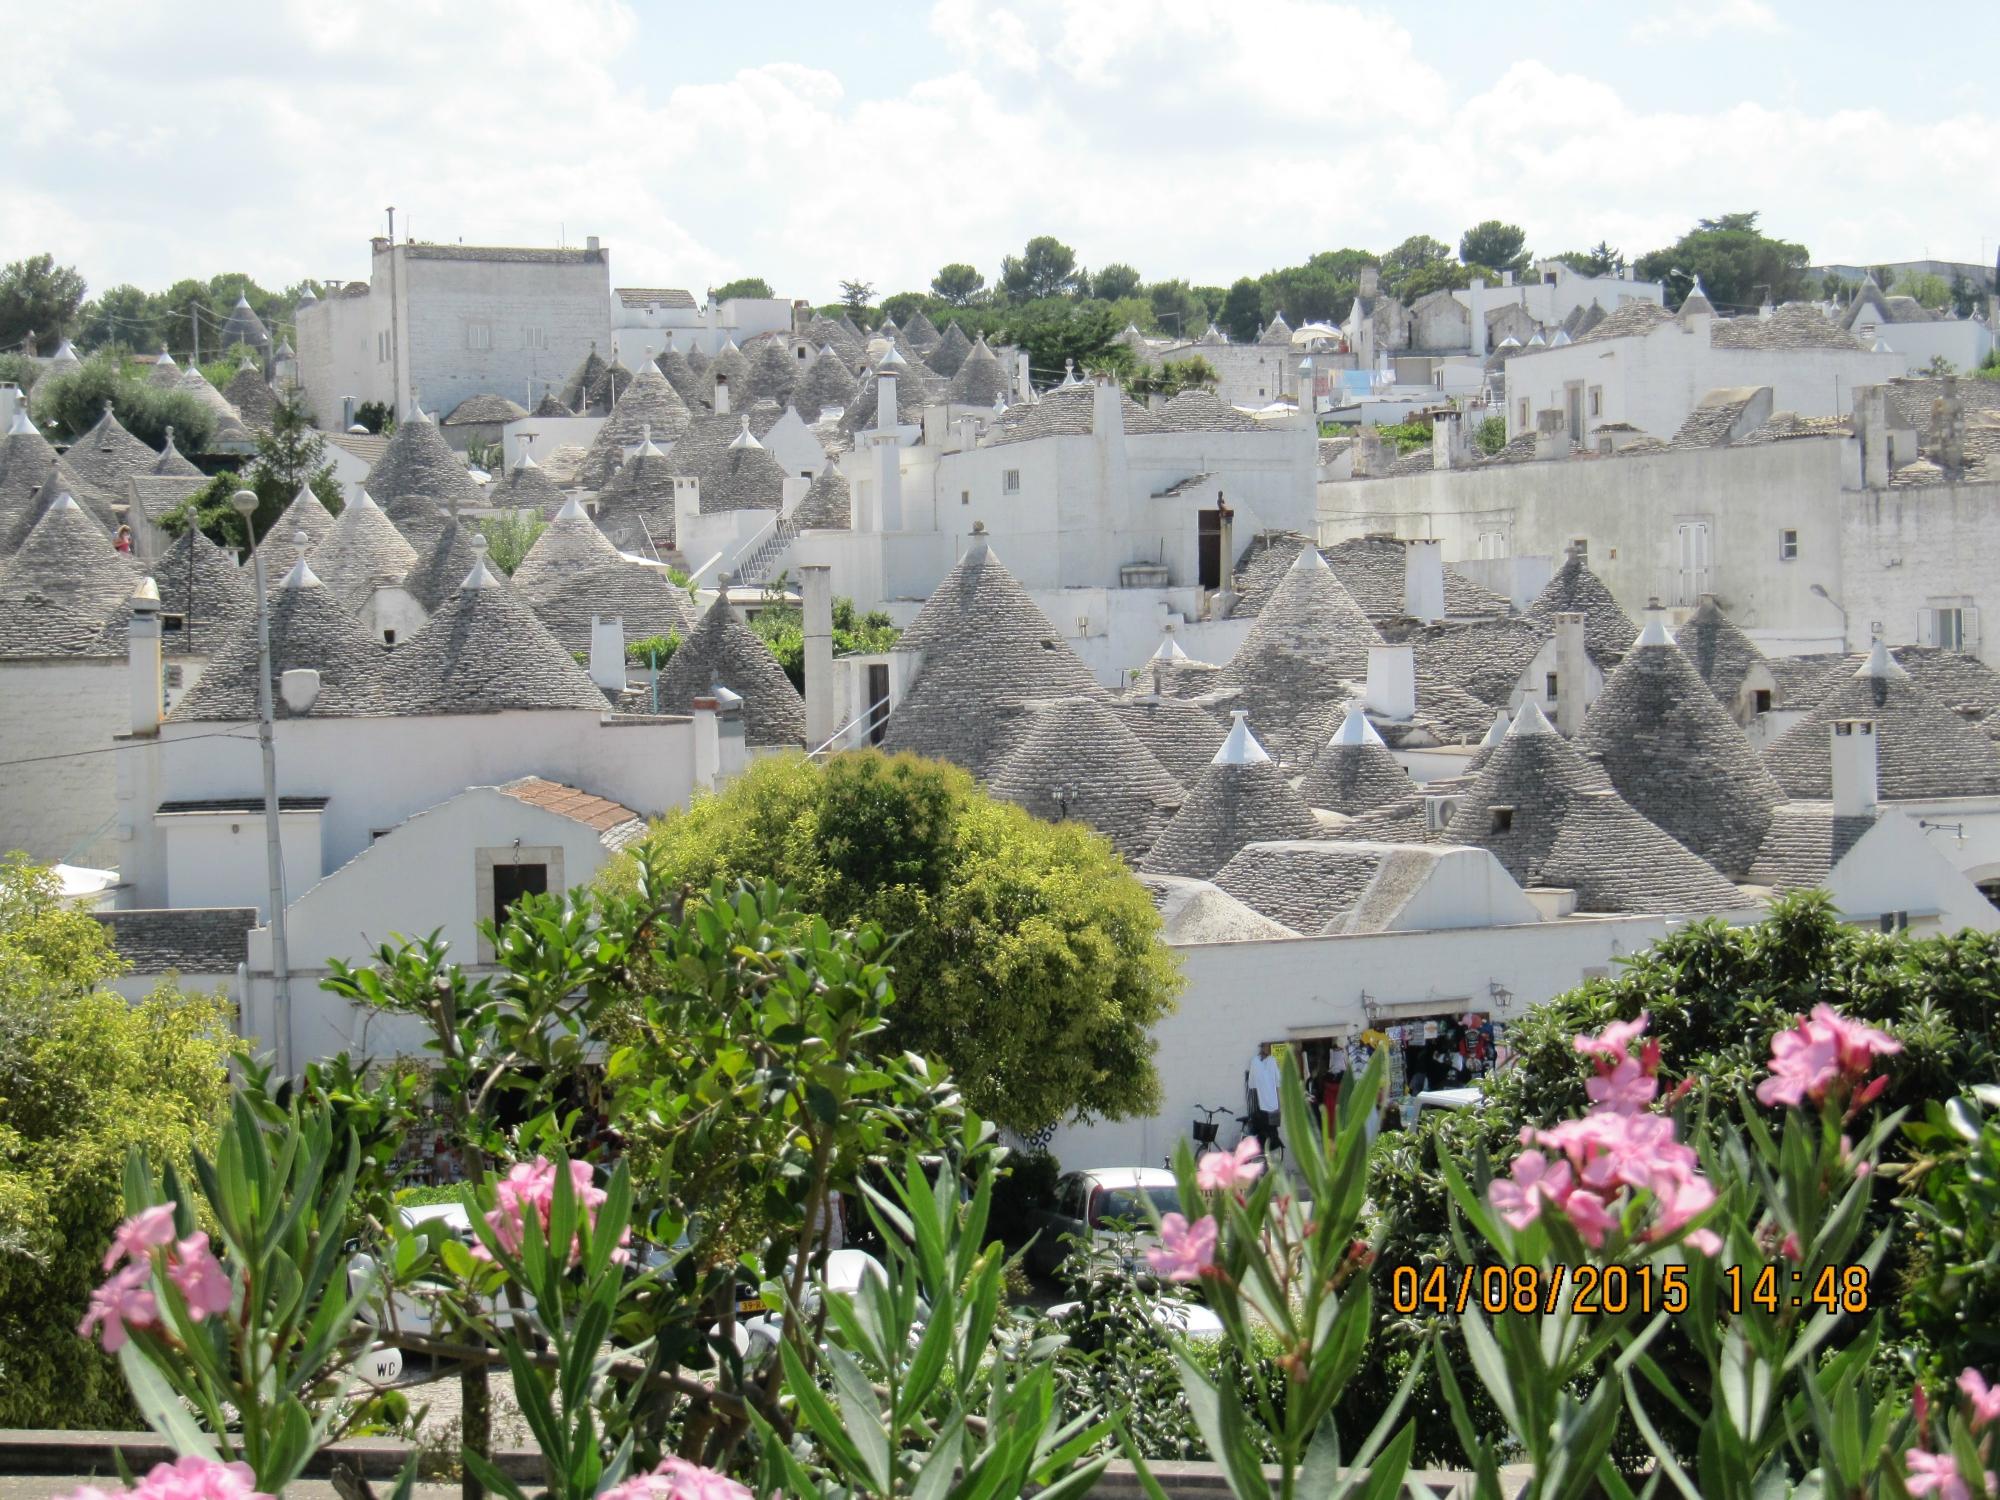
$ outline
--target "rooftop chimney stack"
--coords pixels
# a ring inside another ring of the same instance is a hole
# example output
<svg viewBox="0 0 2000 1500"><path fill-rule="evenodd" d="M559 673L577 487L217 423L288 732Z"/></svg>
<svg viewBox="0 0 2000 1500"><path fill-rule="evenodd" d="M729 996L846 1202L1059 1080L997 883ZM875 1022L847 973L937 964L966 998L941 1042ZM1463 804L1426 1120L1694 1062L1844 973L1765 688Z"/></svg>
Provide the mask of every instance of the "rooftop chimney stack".
<svg viewBox="0 0 2000 1500"><path fill-rule="evenodd" d="M730 394L727 375L718 374L714 380L713 403L713 413L718 416L725 416L731 413Z"/></svg>
<svg viewBox="0 0 2000 1500"><path fill-rule="evenodd" d="M807 564L800 568L803 615L806 728L807 751L818 751L832 739L837 729L833 676L832 603L830 568L828 564Z"/></svg>
<svg viewBox="0 0 2000 1500"><path fill-rule="evenodd" d="M622 617L605 617L594 615L592 621L589 673L594 683L605 691L622 692L627 685L625 657L625 647Z"/></svg>
<svg viewBox="0 0 2000 1500"><path fill-rule="evenodd" d="M1940 393L1933 403L1932 422L1937 444L1937 463L1955 479L1964 469L1965 412L1963 399L1955 376L1945 375L1941 382Z"/></svg>
<svg viewBox="0 0 2000 1500"><path fill-rule="evenodd" d="M1866 719L1838 719L1831 723L1831 788L1833 813L1837 817L1873 817L1878 799L1878 746L1876 721Z"/></svg>
<svg viewBox="0 0 2000 1500"><path fill-rule="evenodd" d="M1406 543L1405 595L1404 614L1429 624L1445 618L1444 595L1444 576L1440 541L1435 539L1416 539Z"/></svg>
<svg viewBox="0 0 2000 1500"><path fill-rule="evenodd" d="M156 735L164 711L161 602L156 583L149 577L141 580L130 601L132 614L128 630L131 724L131 733L136 736Z"/></svg>
<svg viewBox="0 0 2000 1500"><path fill-rule="evenodd" d="M1574 738L1581 729L1585 711L1585 692L1588 676L1588 660L1585 642L1585 615L1580 612L1561 612L1556 615L1556 635L1558 654L1557 729L1564 737Z"/></svg>
<svg viewBox="0 0 2000 1500"><path fill-rule="evenodd" d="M1363 703L1367 711L1385 719L1403 721L1412 719L1416 708L1416 691L1413 648L1407 644L1369 646L1369 660Z"/></svg>
<svg viewBox="0 0 2000 1500"><path fill-rule="evenodd" d="M1457 412L1438 415L1432 423L1432 459L1434 469L1449 469L1455 466L1458 460L1458 432L1461 419Z"/></svg>

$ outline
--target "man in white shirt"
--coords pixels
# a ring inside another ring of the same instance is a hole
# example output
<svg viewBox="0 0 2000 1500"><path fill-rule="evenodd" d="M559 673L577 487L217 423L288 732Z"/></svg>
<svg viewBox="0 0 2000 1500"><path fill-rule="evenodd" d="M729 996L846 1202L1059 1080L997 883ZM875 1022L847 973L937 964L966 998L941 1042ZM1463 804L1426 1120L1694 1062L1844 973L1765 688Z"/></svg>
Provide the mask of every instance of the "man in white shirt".
<svg viewBox="0 0 2000 1500"><path fill-rule="evenodd" d="M1252 1099L1250 1130L1267 1154L1279 1141L1280 1095L1280 1065L1269 1042L1259 1043L1258 1051L1249 1068L1249 1077Z"/></svg>

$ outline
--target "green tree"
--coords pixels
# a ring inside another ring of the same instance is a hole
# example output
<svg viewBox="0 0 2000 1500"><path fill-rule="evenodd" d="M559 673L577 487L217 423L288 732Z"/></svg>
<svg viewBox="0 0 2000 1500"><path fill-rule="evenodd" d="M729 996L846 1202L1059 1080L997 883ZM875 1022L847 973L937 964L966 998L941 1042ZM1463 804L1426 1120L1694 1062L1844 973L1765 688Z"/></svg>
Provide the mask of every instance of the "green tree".
<svg viewBox="0 0 2000 1500"><path fill-rule="evenodd" d="M874 284L858 279L840 281L841 304L848 312L858 317L867 312L874 293Z"/></svg>
<svg viewBox="0 0 2000 1500"><path fill-rule="evenodd" d="M1092 294L1100 300L1114 302L1137 295L1142 284L1140 273L1128 264L1114 262L1099 269L1092 277Z"/></svg>
<svg viewBox="0 0 2000 1500"><path fill-rule="evenodd" d="M1030 238L1020 257L1006 256L1002 262L999 286L1010 302L1023 303L1069 295L1077 290L1079 273L1074 250L1051 235Z"/></svg>
<svg viewBox="0 0 2000 1500"><path fill-rule="evenodd" d="M784 601L781 581L769 589L751 627L767 644L796 687L804 691L804 651L803 618L800 606ZM891 650L902 633L883 610L859 614L851 598L837 596L832 607L834 655L873 654Z"/></svg>
<svg viewBox="0 0 2000 1500"><path fill-rule="evenodd" d="M0 353L0 383L12 383L25 393L30 392L46 367L37 359L14 353Z"/></svg>
<svg viewBox="0 0 2000 1500"><path fill-rule="evenodd" d="M1941 310L1953 305L1952 286L1941 276L1931 273L1915 273L1905 272L1889 290L1894 294L1910 296L1926 309Z"/></svg>
<svg viewBox="0 0 2000 1500"><path fill-rule="evenodd" d="M1150 1033L1180 984L1149 898L1102 839L1074 824L1048 824L987 795L967 773L944 763L850 751L819 764L795 756L762 759L724 791L656 824L645 841L665 879L703 891L714 879L772 878L784 885L804 908L839 926L872 921L901 939L891 958L898 992L889 1040L950 1065L973 1109L1027 1134L1063 1121L1144 1113L1159 1100ZM629 858L612 867L613 883L635 878Z"/></svg>
<svg viewBox="0 0 2000 1500"><path fill-rule="evenodd" d="M1482 453L1490 456L1499 452L1507 443L1506 420L1502 415L1493 415L1483 419L1474 430L1474 442Z"/></svg>
<svg viewBox="0 0 2000 1500"><path fill-rule="evenodd" d="M1521 227L1490 218L1466 230L1461 237L1458 251L1460 261L1470 267L1483 267L1498 271L1523 272L1529 267L1531 257L1526 248L1525 234Z"/></svg>
<svg viewBox="0 0 2000 1500"><path fill-rule="evenodd" d="M1422 292L1410 293L1407 288L1421 273L1427 282L1438 278L1453 261L1451 248L1433 237L1419 234L1407 238L1384 256L1381 263L1381 284L1383 291L1407 301Z"/></svg>
<svg viewBox="0 0 2000 1500"><path fill-rule="evenodd" d="M13 854L0 863L0 1425L11 1427L129 1427L132 1413L114 1363L74 1333L91 1291L102 1279L99 1256L122 1212L121 1180L129 1148L143 1145L153 1160L187 1166L192 1150L209 1146L228 1093L227 1062L234 1047L224 998L186 995L165 984L136 1007L105 986L125 969L98 922L65 902L51 873Z"/></svg>
<svg viewBox="0 0 2000 1500"><path fill-rule="evenodd" d="M509 512L485 518L478 523L480 531L488 543L488 559L505 573L511 576L548 523L537 513L526 510Z"/></svg>
<svg viewBox="0 0 2000 1500"><path fill-rule="evenodd" d="M150 353L158 348L161 337L156 299L139 287L126 283L110 288L82 306L76 340L83 347L95 350L111 345Z"/></svg>
<svg viewBox="0 0 2000 1500"><path fill-rule="evenodd" d="M1184 279L1152 283L1144 292L1150 317L1141 321L1141 326L1180 338L1193 339L1201 336L1212 315L1207 303Z"/></svg>
<svg viewBox="0 0 2000 1500"><path fill-rule="evenodd" d="M885 297L880 304L880 310L885 317L895 320L899 326L906 322L913 313L920 310L928 312L932 306L932 300L926 294L917 292L902 292Z"/></svg>
<svg viewBox="0 0 2000 1500"><path fill-rule="evenodd" d="M35 417L52 438L78 438L98 421L109 404L120 422L136 437L157 448L164 445L167 427L173 427L177 444L185 453L203 452L215 428L215 414L209 406L187 391L157 387L127 373L114 352L99 352L74 368L43 376L34 387L33 406Z"/></svg>
<svg viewBox="0 0 2000 1500"><path fill-rule="evenodd" d="M1601 240L1595 247L1586 251L1565 252L1553 258L1563 261L1581 274L1593 277L1605 277L1612 276L1622 271L1626 263L1624 255Z"/></svg>
<svg viewBox="0 0 2000 1500"><path fill-rule="evenodd" d="M734 298L769 299L775 295L765 278L750 276L736 279L712 290L711 296L718 301Z"/></svg>
<svg viewBox="0 0 2000 1500"><path fill-rule="evenodd" d="M937 298L955 307L967 307L977 298L985 284L985 277L972 266L964 263L951 263L942 267L931 283L931 292Z"/></svg>
<svg viewBox="0 0 2000 1500"><path fill-rule="evenodd" d="M1181 360L1165 360L1158 367L1144 366L1135 369L1125 384L1129 393L1136 397L1157 394L1169 399L1189 389L1213 389L1219 381L1218 373L1208 360L1198 355Z"/></svg>
<svg viewBox="0 0 2000 1500"><path fill-rule="evenodd" d="M82 276L71 267L58 267L53 256L47 252L12 262L0 270L0 349L18 345L31 331L37 336L40 354L52 353L58 340L75 325L86 289Z"/></svg>
<svg viewBox="0 0 2000 1500"><path fill-rule="evenodd" d="M1262 299L1258 283L1246 276L1238 279L1228 290L1220 315L1220 323L1223 331L1235 342L1246 342L1256 338L1262 319Z"/></svg>
<svg viewBox="0 0 2000 1500"><path fill-rule="evenodd" d="M1768 237L1756 228L1758 214L1746 211L1703 220L1672 245L1640 257L1633 266L1640 279L1663 281L1672 306L1685 300L1697 275L1709 300L1720 310L1755 308L1767 294L1774 303L1798 298L1805 290L1805 271L1810 256L1805 246Z"/></svg>

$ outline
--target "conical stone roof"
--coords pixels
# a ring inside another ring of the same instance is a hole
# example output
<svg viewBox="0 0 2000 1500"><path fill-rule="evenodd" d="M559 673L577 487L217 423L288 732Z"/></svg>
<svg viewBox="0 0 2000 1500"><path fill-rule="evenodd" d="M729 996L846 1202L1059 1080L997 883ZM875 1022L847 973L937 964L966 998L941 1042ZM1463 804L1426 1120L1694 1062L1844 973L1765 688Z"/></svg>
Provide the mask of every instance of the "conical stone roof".
<svg viewBox="0 0 2000 1500"><path fill-rule="evenodd" d="M924 361L940 377L948 380L956 374L973 347L972 343L958 323L953 321L944 332L939 342L923 354Z"/></svg>
<svg viewBox="0 0 2000 1500"><path fill-rule="evenodd" d="M670 346L655 357L654 364L681 398L684 406L688 407L702 399L703 387L685 352Z"/></svg>
<svg viewBox="0 0 2000 1500"><path fill-rule="evenodd" d="M904 338L921 354L926 353L940 342L941 334L920 308L914 310L903 328Z"/></svg>
<svg viewBox="0 0 2000 1500"><path fill-rule="evenodd" d="M108 405L98 422L65 450L62 458L80 481L106 499L123 496L125 479L133 475L148 473L160 455L122 427Z"/></svg>
<svg viewBox="0 0 2000 1500"><path fill-rule="evenodd" d="M62 497L69 496L107 538L113 536L121 523L111 504L100 492L89 486L77 483L66 462L60 460L51 469L17 520L10 550L23 545L29 532Z"/></svg>
<svg viewBox="0 0 2000 1500"><path fill-rule="evenodd" d="M1750 904L1727 879L1636 811L1613 790L1585 791L1567 803L1559 832L1540 867L1540 885L1576 890L1579 911L1694 915L1729 911Z"/></svg>
<svg viewBox="0 0 2000 1500"><path fill-rule="evenodd" d="M537 418L566 418L576 416L575 412L561 401L554 388L545 393L530 414Z"/></svg>
<svg viewBox="0 0 2000 1500"><path fill-rule="evenodd" d="M0 440L0 562L23 539L39 513L38 493L60 462L53 448L24 417L16 429Z"/></svg>
<svg viewBox="0 0 2000 1500"><path fill-rule="evenodd" d="M235 409L247 425L269 428L276 414L277 397L260 371L246 360L240 366L222 393L226 401Z"/></svg>
<svg viewBox="0 0 2000 1500"><path fill-rule="evenodd" d="M803 746L806 730L803 699L767 645L735 613L722 593L673 656L659 678L659 700L662 713L689 713L695 697L708 695L717 683L741 698L746 744L752 747Z"/></svg>
<svg viewBox="0 0 2000 1500"><path fill-rule="evenodd" d="M456 506L475 507L481 504L481 491L458 456L452 452L434 423L419 414L399 423L366 479L367 491L397 525L423 532L429 540L442 528L442 517Z"/></svg>
<svg viewBox="0 0 2000 1500"><path fill-rule="evenodd" d="M697 346L686 351L686 362L699 383L694 395L683 394L691 409L705 399L707 389L705 380L711 360L707 353Z"/></svg>
<svg viewBox="0 0 2000 1500"><path fill-rule="evenodd" d="M688 596L659 569L623 558L574 499L567 501L516 569L512 582L553 634L571 651L589 651L593 616L622 618L626 642L677 632L685 639L696 623Z"/></svg>
<svg viewBox="0 0 2000 1500"><path fill-rule="evenodd" d="M379 584L399 582L417 562L417 551L367 492L345 507L324 538L307 553L308 562L328 593L355 610L361 608Z"/></svg>
<svg viewBox="0 0 2000 1500"><path fill-rule="evenodd" d="M1112 709L1182 788L1194 785L1224 743L1228 732L1222 722L1201 705L1184 698L1149 693L1113 700Z"/></svg>
<svg viewBox="0 0 2000 1500"><path fill-rule="evenodd" d="M1878 796L1883 801L2000 795L2000 748L1977 727L1919 688L1878 641L1858 673L1846 679L1765 750L1765 765L1785 792L1795 799L1827 800L1832 796L1830 726L1837 719L1870 719L1876 723Z"/></svg>
<svg viewBox="0 0 2000 1500"><path fill-rule="evenodd" d="M1574 747L1601 764L1615 789L1641 815L1723 873L1739 879L1747 876L1777 805L1785 799L1741 731L1662 626L1649 622L1590 708Z"/></svg>
<svg viewBox="0 0 2000 1500"><path fill-rule="evenodd" d="M617 406L599 430L585 456L580 472L583 483L593 489L602 487L623 463L628 450L649 435L656 444L667 445L685 433L693 421L688 408L658 367L648 361L630 382Z"/></svg>
<svg viewBox="0 0 2000 1500"><path fill-rule="evenodd" d="M823 346L808 365L793 394L793 402L809 426L820 420L823 412L829 409L845 409L855 398L858 388L856 379L840 355L829 346Z"/></svg>
<svg viewBox="0 0 2000 1500"><path fill-rule="evenodd" d="M713 514L725 511L762 509L781 510L786 472L776 458L754 438L747 413L741 417L737 438L718 449L710 445L684 453L678 445L667 461L675 473L699 480L699 513Z"/></svg>
<svg viewBox="0 0 2000 1500"><path fill-rule="evenodd" d="M376 677L385 652L341 600L301 560L268 594L273 707L276 718L295 717L280 689L285 670L311 668L320 674L319 694L305 716L324 718L378 715L384 711ZM167 715L173 722L250 722L259 718L257 628L254 614L241 620L196 683Z"/></svg>
<svg viewBox="0 0 2000 1500"><path fill-rule="evenodd" d="M1525 613L1553 630L1556 624L1555 615L1562 612L1582 612L1586 617L1584 628L1587 651L1602 665L1617 661L1636 636L1639 630L1603 583L1585 565L1573 550Z"/></svg>
<svg viewBox="0 0 2000 1500"><path fill-rule="evenodd" d="M588 405L590 393L606 370L606 364L593 343L590 350L561 388L559 399L571 412L582 414Z"/></svg>
<svg viewBox="0 0 2000 1500"><path fill-rule="evenodd" d="M484 549L473 544L477 534L469 523L453 519L448 521L437 537L426 547L420 550L416 561L403 579L403 589L429 614L433 614L456 593L480 559ZM503 576L495 568L494 575L505 585Z"/></svg>
<svg viewBox="0 0 2000 1500"><path fill-rule="evenodd" d="M1602 769L1584 758L1556 733L1534 700L1523 702L1505 739L1496 748L1470 790L1461 797L1445 835L1445 842L1477 845L1488 849L1521 885L1551 884L1540 879L1541 867L1553 847L1571 803L1584 792L1609 790L1610 784Z"/></svg>
<svg viewBox="0 0 2000 1500"><path fill-rule="evenodd" d="M820 314L809 324L804 336L817 347L832 347L851 373L867 361L865 341L848 327L845 319L833 321Z"/></svg>
<svg viewBox="0 0 2000 1500"><path fill-rule="evenodd" d="M20 548L0 567L0 658L113 656L124 653L124 638L108 639L105 625L123 612L142 575L129 556L117 552L106 535L72 498L59 495L27 534Z"/></svg>
<svg viewBox="0 0 2000 1500"><path fill-rule="evenodd" d="M715 403L715 389L718 379L727 378L732 413L746 409L751 398L750 366L747 359L733 341L727 341L702 372L703 398L712 411Z"/></svg>
<svg viewBox="0 0 2000 1500"><path fill-rule="evenodd" d="M1148 850L1180 805L1182 790L1101 696L1080 696L1039 704L988 784L992 793L1050 821L1077 820L1102 833L1125 858L1135 860Z"/></svg>
<svg viewBox="0 0 2000 1500"><path fill-rule="evenodd" d="M750 362L750 373L747 387L750 401L771 399L781 407L791 404L794 392L799 382L799 364L782 339L771 337L759 341Z"/></svg>
<svg viewBox="0 0 2000 1500"><path fill-rule="evenodd" d="M662 554L674 546L676 525L674 477L685 470L673 458L648 441L632 454L599 492L596 501L596 525L617 548L641 557Z"/></svg>
<svg viewBox="0 0 2000 1500"><path fill-rule="evenodd" d="M592 383L587 394L587 406L592 412L609 414L613 411L634 379L634 374L615 356Z"/></svg>
<svg viewBox="0 0 2000 1500"><path fill-rule="evenodd" d="M920 425L924 407L942 399L943 383L934 377L917 373L917 368L905 362L896 366L896 383L897 426ZM878 372L872 367L859 377L855 398L844 411L838 425L841 432L848 435L875 429L879 382Z"/></svg>
<svg viewBox="0 0 2000 1500"><path fill-rule="evenodd" d="M209 654L219 649L247 619L254 621L255 603L254 578L248 570L239 566L233 554L210 540L198 528L190 527L147 567L159 593L163 613L182 617L182 628L162 634L163 649L170 654ZM125 649L124 621L121 616L112 622L119 650Z"/></svg>
<svg viewBox="0 0 2000 1500"><path fill-rule="evenodd" d="M164 448L149 470L151 474L159 476L202 478L203 472L180 453L175 444L171 426L166 433L167 440Z"/></svg>
<svg viewBox="0 0 2000 1500"><path fill-rule="evenodd" d="M564 494L530 455L526 455L499 480L488 488L488 504L499 510L532 510L547 519L564 504Z"/></svg>
<svg viewBox="0 0 2000 1500"><path fill-rule="evenodd" d="M851 489L845 477L830 460L814 480L791 519L799 529L850 530L852 523Z"/></svg>
<svg viewBox="0 0 2000 1500"><path fill-rule="evenodd" d="M1243 711L1235 710L1231 731L1210 765L1188 791L1183 804L1147 856L1142 867L1150 873L1212 879L1246 844L1319 837L1320 828L1312 813L1250 731Z"/></svg>
<svg viewBox="0 0 2000 1500"><path fill-rule="evenodd" d="M1009 387L1006 372L982 336L973 346L950 380L945 397L948 404L986 408L1006 399Z"/></svg>
<svg viewBox="0 0 2000 1500"><path fill-rule="evenodd" d="M887 721L882 747L889 752L905 750L952 761L981 776L1003 761L1034 702L1076 696L1104 696L1090 671L990 550L984 531L976 530L967 551L936 589L898 643L898 650L922 650L923 660L907 690Z"/></svg>
<svg viewBox="0 0 2000 1500"><path fill-rule="evenodd" d="M289 573L293 565L329 535L335 524L335 518L309 486L303 484L294 499L258 540L258 546L264 552L267 582L273 585ZM302 546L296 539L301 533L307 538Z"/></svg>
<svg viewBox="0 0 2000 1500"><path fill-rule="evenodd" d="M1303 549L1259 614L1235 656L1216 676L1212 707L1247 709L1279 757L1301 765L1320 748L1317 732L1330 708L1348 697L1348 680L1366 680L1369 646L1381 644L1380 635L1315 549Z"/></svg>
<svg viewBox="0 0 2000 1500"><path fill-rule="evenodd" d="M269 332L259 316L251 307L246 296L241 293L224 324L219 337L220 345L225 351L239 343L263 350L269 350L271 342Z"/></svg>
<svg viewBox="0 0 2000 1500"><path fill-rule="evenodd" d="M1259 345L1290 348L1292 330L1280 311L1275 311L1270 322L1264 329L1258 340Z"/></svg>
<svg viewBox="0 0 2000 1500"><path fill-rule="evenodd" d="M1760 649L1722 613L1712 595L1704 595L1696 611L1676 633L1676 641L1708 688L1725 707L1733 706L1746 677L1766 660Z"/></svg>
<svg viewBox="0 0 2000 1500"><path fill-rule="evenodd" d="M512 588L507 587L481 555L453 595L446 599L421 631L387 657L380 674L383 698L392 713L413 715L465 714L537 710L606 711L605 695Z"/></svg>
<svg viewBox="0 0 2000 1500"><path fill-rule="evenodd" d="M1415 786L1369 722L1358 699L1349 703L1342 725L1311 761L1298 787L1301 798L1312 807L1353 815L1392 805L1411 795Z"/></svg>

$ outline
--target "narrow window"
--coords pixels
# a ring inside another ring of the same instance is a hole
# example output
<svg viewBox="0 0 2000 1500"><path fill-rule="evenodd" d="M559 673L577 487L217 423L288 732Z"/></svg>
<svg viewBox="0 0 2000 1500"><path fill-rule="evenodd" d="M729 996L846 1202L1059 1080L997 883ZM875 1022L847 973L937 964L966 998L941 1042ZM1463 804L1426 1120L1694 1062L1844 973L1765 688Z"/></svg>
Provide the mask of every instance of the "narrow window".
<svg viewBox="0 0 2000 1500"><path fill-rule="evenodd" d="M1495 806L1490 809L1491 817L1491 831L1496 834L1510 831L1513 825L1514 808L1508 806Z"/></svg>
<svg viewBox="0 0 2000 1500"><path fill-rule="evenodd" d="M1789 528L1780 530L1779 557L1780 561L1792 561L1797 559L1799 553L1798 530Z"/></svg>
<svg viewBox="0 0 2000 1500"><path fill-rule="evenodd" d="M1003 494L1019 494L1021 487L1021 478L1019 469L1008 469L1003 472Z"/></svg>
<svg viewBox="0 0 2000 1500"><path fill-rule="evenodd" d="M1559 677L1557 673L1547 673L1545 680L1545 695L1548 701L1554 702L1558 699L1559 689Z"/></svg>
<svg viewBox="0 0 2000 1500"><path fill-rule="evenodd" d="M496 925L504 924L512 906L524 896L546 894L548 889L548 865L544 863L524 863L520 864L495 864L494 869L494 918Z"/></svg>
<svg viewBox="0 0 2000 1500"><path fill-rule="evenodd" d="M1755 689L1753 695L1754 711L1758 714L1765 714L1771 711L1773 699L1771 689Z"/></svg>

